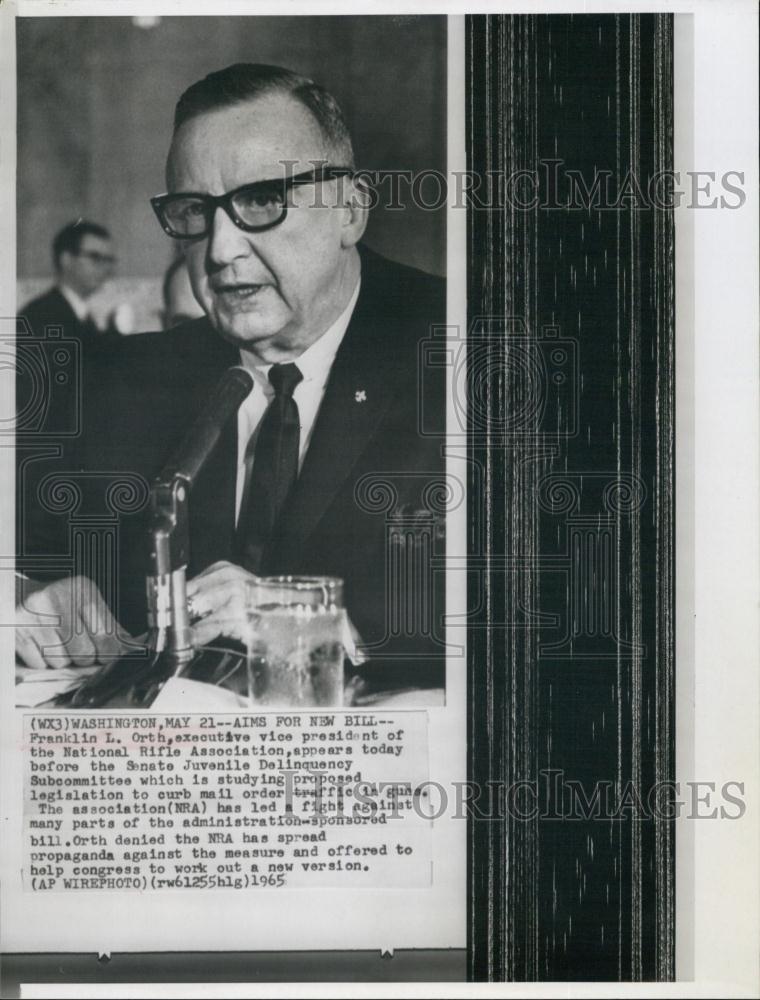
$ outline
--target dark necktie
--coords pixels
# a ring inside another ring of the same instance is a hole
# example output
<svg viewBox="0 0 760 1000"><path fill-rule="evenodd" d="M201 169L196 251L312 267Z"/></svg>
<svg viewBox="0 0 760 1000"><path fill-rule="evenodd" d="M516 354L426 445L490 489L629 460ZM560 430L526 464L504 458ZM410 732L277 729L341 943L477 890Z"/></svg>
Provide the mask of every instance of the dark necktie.
<svg viewBox="0 0 760 1000"><path fill-rule="evenodd" d="M237 532L238 546L242 565L253 573L259 572L264 551L272 536L284 504L298 476L300 433L299 411L292 393L304 377L294 363L272 365L268 379L276 392L260 423L253 456L253 467L242 502Z"/></svg>

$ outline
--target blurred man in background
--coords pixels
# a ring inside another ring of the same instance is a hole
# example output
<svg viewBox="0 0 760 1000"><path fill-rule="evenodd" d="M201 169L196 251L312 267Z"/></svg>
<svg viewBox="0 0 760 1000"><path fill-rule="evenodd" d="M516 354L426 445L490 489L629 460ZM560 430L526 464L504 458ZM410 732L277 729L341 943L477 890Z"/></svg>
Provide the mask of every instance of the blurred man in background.
<svg viewBox="0 0 760 1000"><path fill-rule="evenodd" d="M32 336L42 339L49 328L61 328L64 338L76 338L85 350L100 338L114 337L115 330L102 331L91 314L91 298L102 287L112 274L116 262L108 230L95 223L80 220L66 225L55 237L52 247L56 284L42 295L27 303L20 311L20 318L28 323Z"/></svg>

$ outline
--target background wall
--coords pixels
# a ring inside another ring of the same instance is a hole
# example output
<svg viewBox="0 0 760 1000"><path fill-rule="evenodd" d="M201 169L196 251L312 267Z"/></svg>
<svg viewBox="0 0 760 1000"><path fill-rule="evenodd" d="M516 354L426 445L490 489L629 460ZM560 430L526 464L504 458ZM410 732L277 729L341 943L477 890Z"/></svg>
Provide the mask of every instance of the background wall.
<svg viewBox="0 0 760 1000"><path fill-rule="evenodd" d="M147 198L164 190L164 166L176 98L187 86L211 71L240 60L277 63L315 78L335 94L345 111L354 137L358 167L373 169L445 170L445 19L441 17L167 17L146 19L154 25L142 28L133 18L17 18L18 80L18 268L20 304L51 275L50 244L56 230L79 215L106 225L114 235L120 266L109 295L148 296L157 310L156 293L174 250L156 222ZM403 211L374 211L366 242L391 258L442 274L445 256L445 211L431 212L408 207ZM143 320L147 302L139 301L136 310Z"/></svg>

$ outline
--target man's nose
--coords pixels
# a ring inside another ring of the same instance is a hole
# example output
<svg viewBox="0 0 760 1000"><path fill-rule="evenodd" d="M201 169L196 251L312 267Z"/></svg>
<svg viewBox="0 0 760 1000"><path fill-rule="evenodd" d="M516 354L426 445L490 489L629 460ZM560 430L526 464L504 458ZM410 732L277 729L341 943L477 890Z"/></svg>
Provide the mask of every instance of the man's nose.
<svg viewBox="0 0 760 1000"><path fill-rule="evenodd" d="M253 250L252 244L248 234L235 225L227 212L220 206L216 210L212 219L208 240L207 257L210 264L217 269L229 264L235 260L249 256Z"/></svg>

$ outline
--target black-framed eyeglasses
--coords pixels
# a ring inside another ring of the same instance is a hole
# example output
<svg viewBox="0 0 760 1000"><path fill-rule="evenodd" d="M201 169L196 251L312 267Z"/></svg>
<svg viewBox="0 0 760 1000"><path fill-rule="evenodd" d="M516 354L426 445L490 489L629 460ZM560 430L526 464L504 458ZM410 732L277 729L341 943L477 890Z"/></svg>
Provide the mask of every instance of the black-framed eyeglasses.
<svg viewBox="0 0 760 1000"><path fill-rule="evenodd" d="M354 174L351 168L325 166L315 170L278 179L260 181L245 185L219 196L202 193L186 192L162 195L149 199L163 230L172 238L189 240L203 238L210 232L216 210L222 207L235 225L247 232L262 232L281 224L286 217L288 208L287 192L295 186L314 184Z"/></svg>
<svg viewBox="0 0 760 1000"><path fill-rule="evenodd" d="M77 251L76 256L84 257L101 266L115 266L117 261L115 256L100 253L96 251L86 250Z"/></svg>

